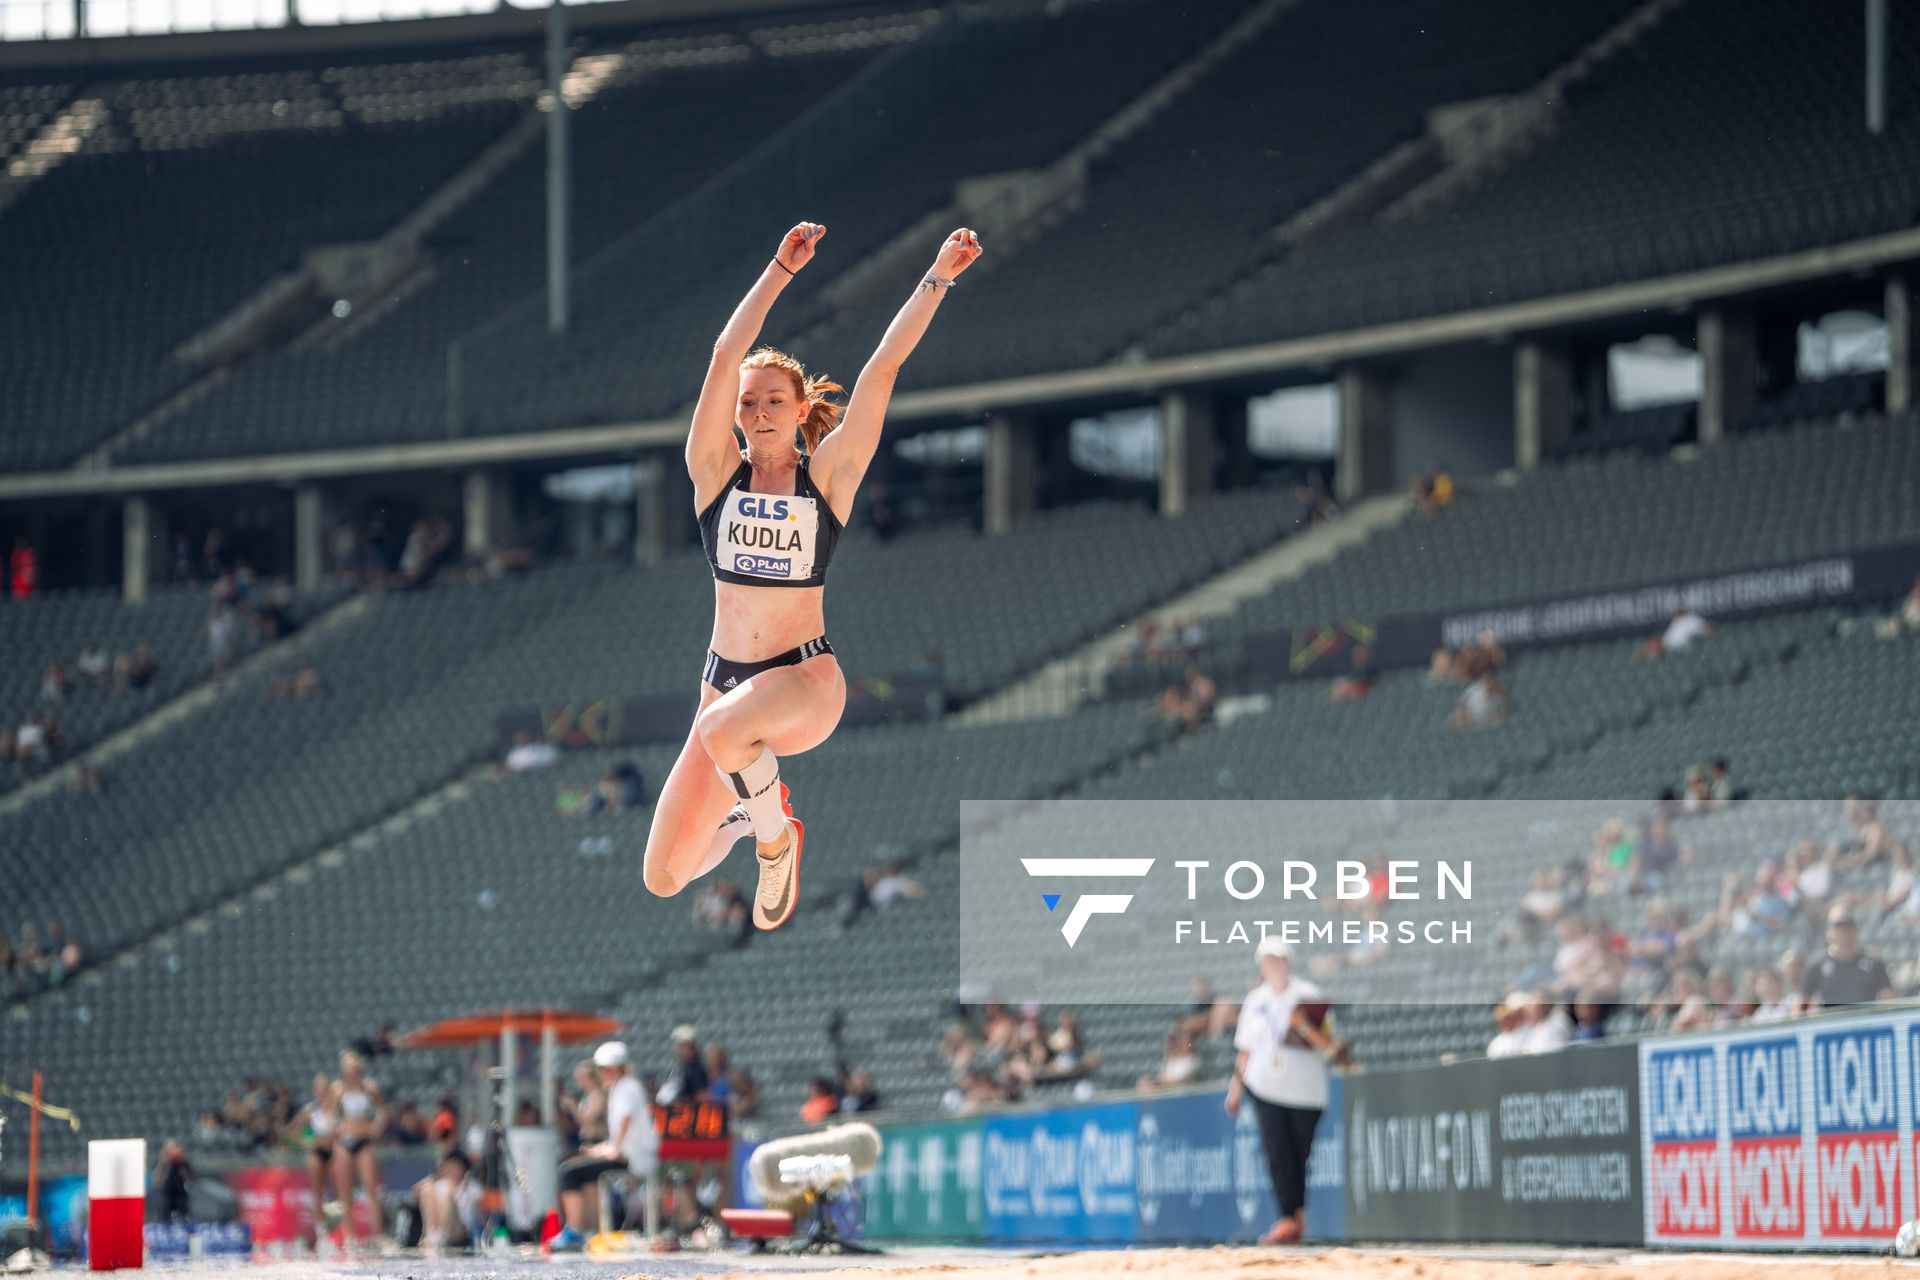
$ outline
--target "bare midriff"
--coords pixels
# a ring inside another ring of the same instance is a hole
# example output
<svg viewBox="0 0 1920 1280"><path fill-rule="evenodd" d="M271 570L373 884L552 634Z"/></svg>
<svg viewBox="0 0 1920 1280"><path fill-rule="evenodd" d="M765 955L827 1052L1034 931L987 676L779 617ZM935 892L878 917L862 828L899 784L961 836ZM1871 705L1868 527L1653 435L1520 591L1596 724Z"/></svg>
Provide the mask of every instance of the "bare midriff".
<svg viewBox="0 0 1920 1280"><path fill-rule="evenodd" d="M722 659L744 663L758 662L782 654L824 634L824 587L771 587L749 586L715 580L715 617L710 647Z"/></svg>

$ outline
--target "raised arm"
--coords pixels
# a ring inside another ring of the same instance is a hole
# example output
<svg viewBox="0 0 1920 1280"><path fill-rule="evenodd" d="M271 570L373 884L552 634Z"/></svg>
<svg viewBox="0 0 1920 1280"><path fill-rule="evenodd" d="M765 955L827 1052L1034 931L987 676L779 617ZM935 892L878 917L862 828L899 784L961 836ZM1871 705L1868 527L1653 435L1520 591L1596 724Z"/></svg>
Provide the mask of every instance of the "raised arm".
<svg viewBox="0 0 1920 1280"><path fill-rule="evenodd" d="M710 363L694 413L685 450L685 461L700 503L718 491L738 463L738 450L732 433L739 399L739 366L753 347L775 298L811 259L826 229L821 225L804 221L792 228L715 341Z"/></svg>
<svg viewBox="0 0 1920 1280"><path fill-rule="evenodd" d="M921 340L941 300L956 278L983 253L976 233L960 227L942 245L930 272L922 279L889 326L881 342L859 376L842 422L817 445L810 469L814 482L842 522L850 513L855 492L878 447L885 415L900 368Z"/></svg>

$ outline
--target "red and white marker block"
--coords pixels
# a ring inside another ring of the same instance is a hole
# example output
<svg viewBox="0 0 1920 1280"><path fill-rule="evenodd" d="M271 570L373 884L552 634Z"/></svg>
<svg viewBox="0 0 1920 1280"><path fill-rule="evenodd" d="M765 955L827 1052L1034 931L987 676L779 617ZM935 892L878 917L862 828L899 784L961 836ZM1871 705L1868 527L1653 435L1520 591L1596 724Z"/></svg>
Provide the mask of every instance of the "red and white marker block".
<svg viewBox="0 0 1920 1280"><path fill-rule="evenodd" d="M146 1160L146 1140L90 1140L89 1145L88 1194L89 1199L88 1264L92 1272L143 1267Z"/></svg>

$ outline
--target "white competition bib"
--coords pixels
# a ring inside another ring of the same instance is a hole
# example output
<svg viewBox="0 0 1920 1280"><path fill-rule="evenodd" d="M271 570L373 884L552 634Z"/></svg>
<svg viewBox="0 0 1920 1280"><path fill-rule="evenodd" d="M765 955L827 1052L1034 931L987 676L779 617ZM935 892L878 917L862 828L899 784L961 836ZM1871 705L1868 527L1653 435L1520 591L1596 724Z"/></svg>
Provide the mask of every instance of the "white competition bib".
<svg viewBox="0 0 1920 1280"><path fill-rule="evenodd" d="M738 488L730 491L719 515L716 540L718 568L735 574L777 581L803 581L813 576L820 515L817 500L809 497L757 494Z"/></svg>

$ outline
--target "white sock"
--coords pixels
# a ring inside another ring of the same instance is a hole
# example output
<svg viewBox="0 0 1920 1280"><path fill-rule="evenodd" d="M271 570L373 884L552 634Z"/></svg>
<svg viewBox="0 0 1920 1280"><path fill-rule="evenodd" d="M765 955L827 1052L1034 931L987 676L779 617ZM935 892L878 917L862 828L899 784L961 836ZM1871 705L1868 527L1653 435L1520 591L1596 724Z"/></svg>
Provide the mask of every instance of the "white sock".
<svg viewBox="0 0 1920 1280"><path fill-rule="evenodd" d="M734 844L751 830L751 820L743 807L736 806L718 828L705 858L694 873L693 878L697 879L704 876L716 868L729 854Z"/></svg>
<svg viewBox="0 0 1920 1280"><path fill-rule="evenodd" d="M721 771L721 775L735 791L751 820L756 837L760 842L770 844L780 841L784 836L786 821L780 795L778 761L770 750L764 747L759 757L737 773Z"/></svg>

